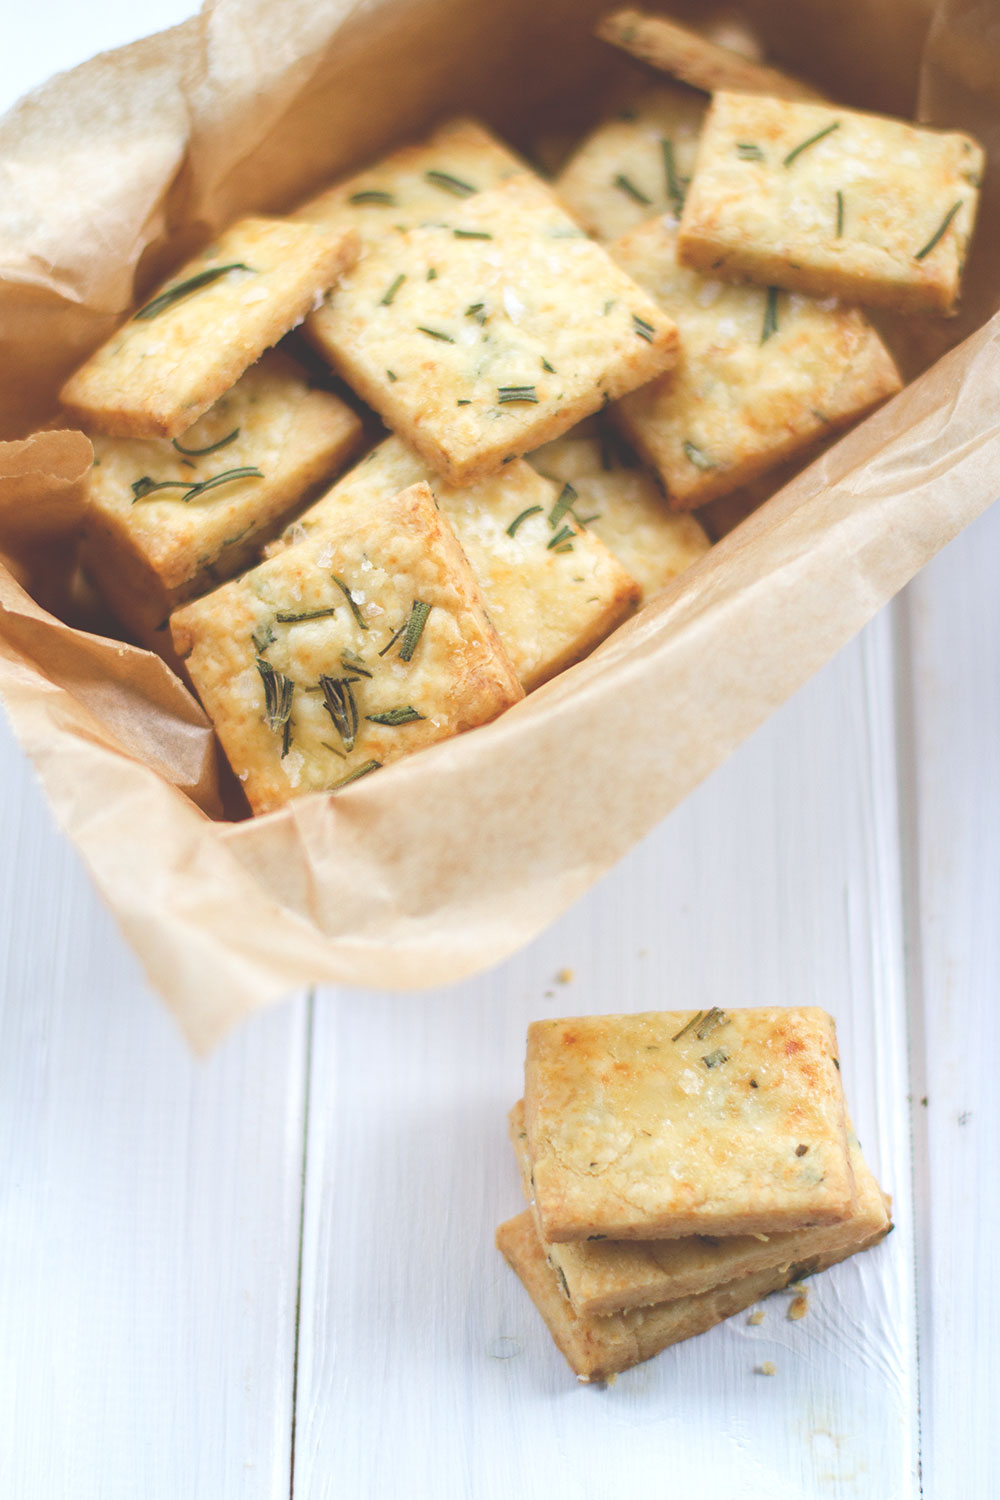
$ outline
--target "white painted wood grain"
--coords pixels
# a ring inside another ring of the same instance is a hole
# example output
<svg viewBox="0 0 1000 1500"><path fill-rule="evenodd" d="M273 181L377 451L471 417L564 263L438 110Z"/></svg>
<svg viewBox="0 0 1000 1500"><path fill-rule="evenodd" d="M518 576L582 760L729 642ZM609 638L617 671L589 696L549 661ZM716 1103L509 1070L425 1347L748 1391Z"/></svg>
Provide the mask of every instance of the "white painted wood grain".
<svg viewBox="0 0 1000 1500"><path fill-rule="evenodd" d="M1000 1383L1000 1299L993 1261L1000 1211L997 1151L1000 1144L1000 1095L995 1084L1000 1045L1000 509L995 506L933 562L910 589L900 621L902 646L912 659L902 704L909 767L905 823L911 880L907 904L914 1069L924 1493L932 1500L995 1494L997 1488L992 1404Z"/></svg>
<svg viewBox="0 0 1000 1500"><path fill-rule="evenodd" d="M288 1494L305 1070L305 1002L254 1019L205 1063L193 1059L158 1001L148 991L70 846L56 833L31 774L0 717L0 973L0 1494L9 1500L267 1500Z"/></svg>
<svg viewBox="0 0 1000 1500"><path fill-rule="evenodd" d="M891 644L888 618L878 620L586 899L526 952L481 980L425 996L321 995L313 1043L296 1436L296 1495L314 1500L350 1495L599 1500L622 1493L721 1500L913 1496L916 1482L916 1365L899 870L897 857ZM817 1280L809 1318L791 1325L783 1296L768 1302L765 1324L751 1329L742 1318L625 1375L609 1390L579 1388L492 1242L495 1224L521 1207L503 1116L520 1089L525 1026L538 1015L711 1004L812 1003L827 1006L838 1019L845 1077L858 1128L871 1163L894 1195L900 1228L880 1249ZM753 1373L767 1358L779 1366L774 1380ZM569 985L553 977L566 965L575 972Z"/></svg>

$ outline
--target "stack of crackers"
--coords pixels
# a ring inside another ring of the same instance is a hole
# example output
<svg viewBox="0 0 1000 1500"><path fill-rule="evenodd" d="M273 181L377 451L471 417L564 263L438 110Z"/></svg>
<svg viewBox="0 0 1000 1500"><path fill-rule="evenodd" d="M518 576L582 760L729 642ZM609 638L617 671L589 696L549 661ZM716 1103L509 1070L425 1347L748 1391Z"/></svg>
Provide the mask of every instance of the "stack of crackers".
<svg viewBox="0 0 1000 1500"><path fill-rule="evenodd" d="M93 436L95 457L83 560L115 612L137 639L164 655L195 686L253 811L268 812L307 792L336 789L406 753L488 721L593 649L635 608L708 550L709 535L688 511L753 491L899 388L899 374L858 304L951 312L975 209L981 151L968 139L837 109L769 69L734 64L686 32L675 69L701 90L675 84L642 94L624 114L598 128L550 183L476 121L455 120L313 198L288 219L242 219L180 271L66 382L63 409ZM318 382L295 339L265 353L298 326L325 368ZM715 92L718 80L758 92Z"/></svg>
<svg viewBox="0 0 1000 1500"><path fill-rule="evenodd" d="M524 1098L510 1113L510 1132L530 1208L499 1227L496 1243L520 1278L574 1372L584 1381L605 1379L709 1328L779 1290L879 1242L890 1231L889 1203L866 1165L846 1112L834 1024L826 1013L816 1008L768 1008L601 1016L535 1022L528 1031Z"/></svg>

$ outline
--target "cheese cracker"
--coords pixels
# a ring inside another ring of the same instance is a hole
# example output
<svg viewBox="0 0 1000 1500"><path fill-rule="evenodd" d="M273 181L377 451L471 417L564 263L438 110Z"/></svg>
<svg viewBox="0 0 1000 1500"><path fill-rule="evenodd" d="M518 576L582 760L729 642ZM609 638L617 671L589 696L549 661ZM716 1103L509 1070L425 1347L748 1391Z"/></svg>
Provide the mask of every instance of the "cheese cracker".
<svg viewBox="0 0 1000 1500"><path fill-rule="evenodd" d="M248 217L232 226L178 272L157 295L148 301L67 381L60 395L65 410L93 430L124 437L176 437L185 431L225 393L259 356L299 322L357 255L359 239L353 229L325 233L310 225Z"/></svg>
<svg viewBox="0 0 1000 1500"><path fill-rule="evenodd" d="M599 1316L577 1314L561 1291L557 1277L547 1263L530 1210L499 1226L495 1241L540 1312L555 1342L581 1381L603 1380L652 1357L673 1344L698 1335L790 1283L796 1276L795 1268L773 1268L751 1274L699 1294L628 1311ZM809 1274L817 1273L880 1241L887 1229L867 1240L856 1240L837 1251L815 1258Z"/></svg>
<svg viewBox="0 0 1000 1500"><path fill-rule="evenodd" d="M620 9L604 15L595 31L601 39L620 47L639 60L670 74L686 84L709 93L722 89L764 94L778 98L820 101L824 96L798 79L744 56L662 16L647 14L634 9Z"/></svg>
<svg viewBox="0 0 1000 1500"><path fill-rule="evenodd" d="M692 1234L764 1234L838 1222L854 1211L855 1193L846 1140L845 1113L832 1019L817 1008L767 1008L724 1011L714 1008L707 1012L658 1012L540 1021L529 1026L525 1076L525 1119L540 1225L547 1241L583 1240L594 1234L614 1239L667 1239Z"/></svg>
<svg viewBox="0 0 1000 1500"><path fill-rule="evenodd" d="M332 475L360 445L361 421L337 396L309 388L303 372L282 354L266 354L180 439L124 439L95 435L88 509L84 526L82 560L121 620L153 649L170 651L167 617L176 606L240 571L259 555L260 548L318 483Z"/></svg>
<svg viewBox="0 0 1000 1500"><path fill-rule="evenodd" d="M735 1279L771 1269L803 1271L816 1257L832 1255L888 1230L889 1216L884 1195L865 1163L856 1137L848 1128L848 1146L857 1195L856 1209L842 1223L765 1236L695 1236L659 1241L598 1240L558 1244L546 1242L539 1229L539 1239L551 1267L576 1313L586 1316L606 1314L694 1295ZM531 1203L534 1199L522 1100L509 1112L510 1134L519 1164L525 1195Z"/></svg>
<svg viewBox="0 0 1000 1500"><path fill-rule="evenodd" d="M417 484L377 506L344 503L338 523L271 558L246 575L176 612L171 619L174 642L255 812L267 812L311 791L335 790L405 754L490 720L524 694L484 610L473 575L427 484Z"/></svg>
<svg viewBox="0 0 1000 1500"><path fill-rule="evenodd" d="M716 93L704 125L695 175L687 196L679 233L678 256L683 264L731 280L742 279L909 313L953 314L977 208L984 153L972 138L832 106L792 102L734 93Z"/></svg>
<svg viewBox="0 0 1000 1500"><path fill-rule="evenodd" d="M594 533L580 526L571 496L519 459L492 477L457 490L443 483L398 437L389 437L287 529L286 540L317 536L337 518L344 504L361 499L374 509L411 484L429 481L439 505L453 527L482 590L485 606L524 689L529 691L584 656L634 608L639 592L634 580Z"/></svg>
<svg viewBox="0 0 1000 1500"><path fill-rule="evenodd" d="M576 150L555 182L555 192L581 225L601 241L614 240L654 215L670 214L679 222L686 190L694 168L699 134L707 103L702 96L684 88L666 85L646 91L627 110L597 127Z"/></svg>
<svg viewBox="0 0 1000 1500"><path fill-rule="evenodd" d="M307 332L336 369L433 468L456 486L485 477L512 459L569 429L576 421L668 368L675 356L676 330L672 321L564 213L545 186L525 173L500 187L458 202L440 221L400 233L366 255L342 282L335 296L307 321Z"/></svg>
<svg viewBox="0 0 1000 1500"><path fill-rule="evenodd" d="M529 455L529 462L538 472L574 488L576 512L587 519L587 529L602 541L640 586L640 603L651 596L703 555L712 543L694 516L672 513L657 482L645 471L629 461L619 440L566 436Z"/></svg>
<svg viewBox="0 0 1000 1500"><path fill-rule="evenodd" d="M677 264L675 228L663 218L646 222L608 247L613 257L678 323L681 356L673 370L617 403L611 415L641 455L658 472L674 508L691 509L739 487L828 434L857 419L902 386L894 361L861 311L771 288L726 284Z"/></svg>

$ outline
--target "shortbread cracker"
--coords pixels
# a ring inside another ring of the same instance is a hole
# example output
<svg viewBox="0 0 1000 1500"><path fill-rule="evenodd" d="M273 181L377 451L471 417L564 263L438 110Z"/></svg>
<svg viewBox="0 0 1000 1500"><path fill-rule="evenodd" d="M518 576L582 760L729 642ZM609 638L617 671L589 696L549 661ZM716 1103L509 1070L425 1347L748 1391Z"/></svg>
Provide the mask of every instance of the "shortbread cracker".
<svg viewBox="0 0 1000 1500"><path fill-rule="evenodd" d="M310 225L249 217L238 222L173 276L162 290L142 306L66 383L60 395L64 408L90 429L121 437L176 437L183 433L225 393L260 355L299 322L356 258L359 246L357 232L351 228L325 232Z"/></svg>
<svg viewBox="0 0 1000 1500"><path fill-rule="evenodd" d="M286 530L287 541L316 536L337 519L344 502L362 501L374 508L411 484L427 481L455 531L482 590L485 607L523 687L528 692L587 654L636 606L638 585L597 536L579 525L572 496L518 459L496 475L459 490L447 486L397 437L389 437Z"/></svg>
<svg viewBox="0 0 1000 1500"><path fill-rule="evenodd" d="M576 421L668 368L675 358L676 332L673 322L567 217L543 184L524 173L498 188L458 201L440 222L400 233L367 254L342 282L335 296L307 321L307 332L337 370L434 469L456 486L483 478L516 457L565 431Z"/></svg>
<svg viewBox="0 0 1000 1500"><path fill-rule="evenodd" d="M521 1281L544 1320L556 1344L581 1381L602 1380L655 1356L668 1346L696 1336L795 1280L798 1269L785 1267L756 1272L697 1295L614 1314L584 1317L575 1313L547 1263L530 1209L499 1226L495 1243ZM832 1253L814 1258L808 1270L811 1276L861 1250L872 1248L886 1234L887 1228L865 1241L857 1240Z"/></svg>
<svg viewBox="0 0 1000 1500"><path fill-rule="evenodd" d="M120 439L97 435L81 558L120 619L150 648L171 653L167 616L176 606L232 576L258 557L261 547L317 485L340 469L361 443L361 421L337 396L310 388L301 369L279 353L266 354L180 439Z"/></svg>
<svg viewBox="0 0 1000 1500"><path fill-rule="evenodd" d="M524 162L476 120L458 118L440 126L427 139L404 146L305 203L293 216L329 229L356 226L365 248L376 245L388 236L455 212L456 204L527 170Z"/></svg>
<svg viewBox="0 0 1000 1500"><path fill-rule="evenodd" d="M798 79L746 57L666 18L632 9L622 9L607 13L599 23L595 33L602 39L620 47L639 60L670 74L692 87L710 93L723 89L801 100L821 100L824 96Z"/></svg>
<svg viewBox="0 0 1000 1500"><path fill-rule="evenodd" d="M675 228L663 218L646 222L611 245L608 252L678 322L681 352L675 369L617 403L610 414L641 455L658 472L674 509L690 509L738 488L827 434L856 420L902 386L897 370L882 341L860 310L789 293L714 280L677 264Z"/></svg>
<svg viewBox="0 0 1000 1500"><path fill-rule="evenodd" d="M711 542L696 518L672 512L655 480L621 453L625 445L611 436L604 439L566 436L529 455L529 463L541 474L573 487L577 497L573 505L578 515L587 519L587 530L597 535L639 585L641 603L690 566L710 548Z"/></svg>
<svg viewBox="0 0 1000 1500"><path fill-rule="evenodd" d="M547 1241L583 1240L595 1234L614 1239L666 1239L701 1233L714 1235L767 1234L842 1221L855 1209L855 1193L846 1140L845 1113L832 1019L817 1008L767 1008L724 1011L714 1008L707 1012L657 1012L539 1021L529 1026L525 1074L525 1119L540 1225Z"/></svg>
<svg viewBox="0 0 1000 1500"><path fill-rule="evenodd" d="M604 1240L550 1245L538 1231L542 1247L560 1285L576 1313L590 1317L695 1295L743 1276L777 1268L802 1274L816 1257L838 1253L887 1230L890 1222L886 1200L864 1160L856 1137L848 1125L848 1146L857 1194L857 1207L843 1223L766 1236L698 1236L662 1241L624 1241ZM534 1198L522 1100L509 1112L510 1134L521 1173L523 1190L530 1203Z"/></svg>
<svg viewBox="0 0 1000 1500"><path fill-rule="evenodd" d="M574 152L555 183L556 193L580 224L601 241L614 240L654 215L667 214L679 221L687 187L693 173L699 134L708 102L700 95L682 87L665 85L644 92L631 107L597 127Z"/></svg>
<svg viewBox="0 0 1000 1500"><path fill-rule="evenodd" d="M335 790L394 759L493 718L524 694L484 610L470 567L427 486L420 483L376 506L344 503L339 525L285 550L236 581L177 612L171 619L174 641L254 811L267 812L311 791Z"/></svg>
<svg viewBox="0 0 1000 1500"><path fill-rule="evenodd" d="M821 297L834 296L903 313L953 313L978 201L984 153L972 138L828 105L797 103L733 93L717 93L706 117L694 178L687 196L678 239L678 257L684 264L729 280L748 279Z"/></svg>

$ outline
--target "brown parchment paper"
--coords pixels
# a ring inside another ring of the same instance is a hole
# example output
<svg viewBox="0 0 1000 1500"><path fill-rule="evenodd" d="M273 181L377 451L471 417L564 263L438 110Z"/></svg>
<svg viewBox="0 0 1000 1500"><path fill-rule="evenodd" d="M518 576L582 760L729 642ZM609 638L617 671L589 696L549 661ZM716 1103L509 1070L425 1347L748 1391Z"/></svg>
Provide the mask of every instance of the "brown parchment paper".
<svg viewBox="0 0 1000 1500"><path fill-rule="evenodd" d="M254 822L223 820L215 741L201 708L159 659L80 626L68 583L90 449L82 435L51 429L59 383L157 277L240 211L279 209L407 133L461 108L483 115L516 142L587 123L627 66L589 35L604 0L216 0L185 25L89 63L37 90L0 122L0 438L0 576L0 692L62 827L76 843L128 940L194 1045L205 1048L241 1017L310 981L406 988L440 984L473 973L521 947L594 882L835 652L948 540L991 503L1000 485L1000 265L993 248L1000 225L1000 15L984 0L854 0L833 10L821 0L752 0L744 9L774 59L849 103L904 112L977 133L992 157L960 318L886 328L915 383L791 482L595 653L486 727L409 758L333 797L314 796Z"/></svg>

